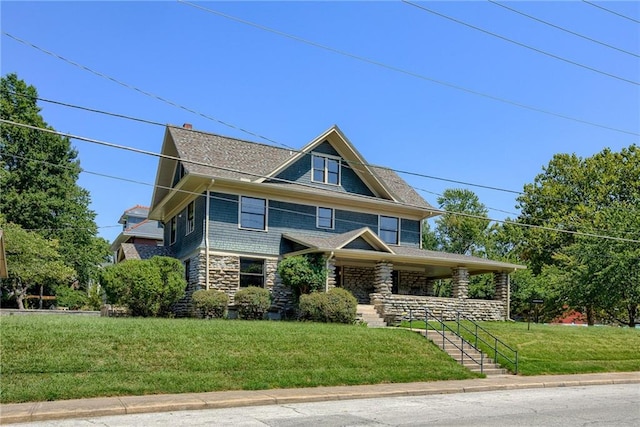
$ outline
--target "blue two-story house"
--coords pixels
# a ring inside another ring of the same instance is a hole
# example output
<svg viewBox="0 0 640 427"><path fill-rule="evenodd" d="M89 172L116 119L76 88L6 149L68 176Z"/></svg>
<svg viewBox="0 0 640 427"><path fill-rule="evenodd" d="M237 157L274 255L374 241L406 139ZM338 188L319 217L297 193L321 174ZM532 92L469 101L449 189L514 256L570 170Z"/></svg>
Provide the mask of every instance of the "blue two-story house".
<svg viewBox="0 0 640 427"><path fill-rule="evenodd" d="M391 169L369 165L336 125L299 150L287 149L193 130L189 124L182 127L167 126L148 218L164 223L164 245L169 252L184 263L188 283L187 296L177 309L186 315L191 293L197 289L217 289L227 292L233 301L236 290L248 286L262 286L272 291L274 312L285 310L291 302L291 292L280 281L276 271L278 262L285 257L301 254L321 254L327 265L326 289L337 286L350 290L361 304L372 304L388 320L395 320L410 308L429 305L446 316L458 309L477 318L504 319L508 317L508 273L521 266L479 258L420 249L422 221L437 214L436 210ZM494 300L469 300L466 293L470 274L494 273L496 290ZM434 281L442 278L453 278L453 298L432 297Z"/></svg>

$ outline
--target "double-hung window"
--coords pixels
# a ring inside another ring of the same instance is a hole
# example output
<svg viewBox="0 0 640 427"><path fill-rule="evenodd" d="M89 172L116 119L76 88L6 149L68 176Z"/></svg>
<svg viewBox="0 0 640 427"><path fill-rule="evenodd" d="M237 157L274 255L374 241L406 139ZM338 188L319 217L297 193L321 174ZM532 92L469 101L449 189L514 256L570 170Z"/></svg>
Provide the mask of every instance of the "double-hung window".
<svg viewBox="0 0 640 427"><path fill-rule="evenodd" d="M312 157L312 181L328 184L339 185L340 183L340 160L341 159L314 154Z"/></svg>
<svg viewBox="0 0 640 427"><path fill-rule="evenodd" d="M266 230L267 203L265 199L242 196L240 200L240 228L256 230Z"/></svg>
<svg viewBox="0 0 640 427"><path fill-rule="evenodd" d="M240 258L240 281L239 283L240 287L246 287L251 286L264 287L264 260L247 258Z"/></svg>
<svg viewBox="0 0 640 427"><path fill-rule="evenodd" d="M177 220L174 216L170 221L170 236L169 240L171 245L175 243L176 239Z"/></svg>
<svg viewBox="0 0 640 427"><path fill-rule="evenodd" d="M187 206L186 221L186 234L188 234L194 231L195 225L195 202L191 201Z"/></svg>
<svg viewBox="0 0 640 427"><path fill-rule="evenodd" d="M330 208L318 207L317 210L317 227L319 228L334 229L334 210Z"/></svg>
<svg viewBox="0 0 640 427"><path fill-rule="evenodd" d="M395 217L380 216L379 221L379 236L385 243L397 245L398 244L399 230L399 219Z"/></svg>

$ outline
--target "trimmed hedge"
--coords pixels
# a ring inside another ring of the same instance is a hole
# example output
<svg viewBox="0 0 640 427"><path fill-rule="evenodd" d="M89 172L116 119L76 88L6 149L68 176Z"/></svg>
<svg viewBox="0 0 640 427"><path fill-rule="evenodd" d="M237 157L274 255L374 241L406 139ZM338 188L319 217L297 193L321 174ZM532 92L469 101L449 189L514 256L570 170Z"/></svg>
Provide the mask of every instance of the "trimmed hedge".
<svg viewBox="0 0 640 427"><path fill-rule="evenodd" d="M306 320L329 323L340 323L351 324L355 322L357 309L357 299L348 291L341 288L334 288L325 293L313 292L315 293L301 295L299 306L301 320Z"/></svg>
<svg viewBox="0 0 640 427"><path fill-rule="evenodd" d="M271 304L271 295L268 289L251 286L239 290L235 295L235 304L237 308L238 318L250 320L263 320Z"/></svg>
<svg viewBox="0 0 640 427"><path fill-rule="evenodd" d="M202 289L194 292L192 296L193 305L197 316L207 318L205 319L222 318L226 317L229 298L225 292L213 289L206 290Z"/></svg>

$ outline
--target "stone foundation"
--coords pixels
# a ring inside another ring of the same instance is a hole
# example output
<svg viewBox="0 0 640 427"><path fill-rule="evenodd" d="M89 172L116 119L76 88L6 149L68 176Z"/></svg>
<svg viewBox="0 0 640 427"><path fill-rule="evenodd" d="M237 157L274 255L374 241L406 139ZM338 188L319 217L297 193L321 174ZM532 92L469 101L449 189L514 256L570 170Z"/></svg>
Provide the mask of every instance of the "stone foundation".
<svg viewBox="0 0 640 427"><path fill-rule="evenodd" d="M390 325L397 324L404 320L409 320L410 311L414 320L425 320L425 306L433 314L438 317L442 316L443 320L455 320L458 311L471 320L480 321L502 321L507 319L506 305L503 301L491 300L468 299L402 295L385 295L377 293L372 293L370 298L378 313L383 316L385 321Z"/></svg>

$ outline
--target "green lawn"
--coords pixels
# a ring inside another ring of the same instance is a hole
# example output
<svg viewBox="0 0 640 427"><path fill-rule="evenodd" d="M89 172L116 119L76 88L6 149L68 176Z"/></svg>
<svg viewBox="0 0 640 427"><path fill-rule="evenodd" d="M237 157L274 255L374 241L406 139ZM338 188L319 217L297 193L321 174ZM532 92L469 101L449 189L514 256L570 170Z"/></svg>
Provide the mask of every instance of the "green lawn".
<svg viewBox="0 0 640 427"><path fill-rule="evenodd" d="M640 371L640 329L600 326L589 327L539 324L531 324L529 331L527 323L499 322L479 322L479 324L510 346L518 351L519 361L519 374L528 375L593 373L623 371ZM424 322L414 322L413 327L424 328ZM449 323L451 327L455 329L454 323Z"/></svg>
<svg viewBox="0 0 640 427"><path fill-rule="evenodd" d="M105 396L214 391L219 390L256 389L426 381L471 378L475 377L417 334L402 329L370 329L358 326L286 322L214 321L184 319L112 318L32 315L32 316L0 316L1 403Z"/></svg>

